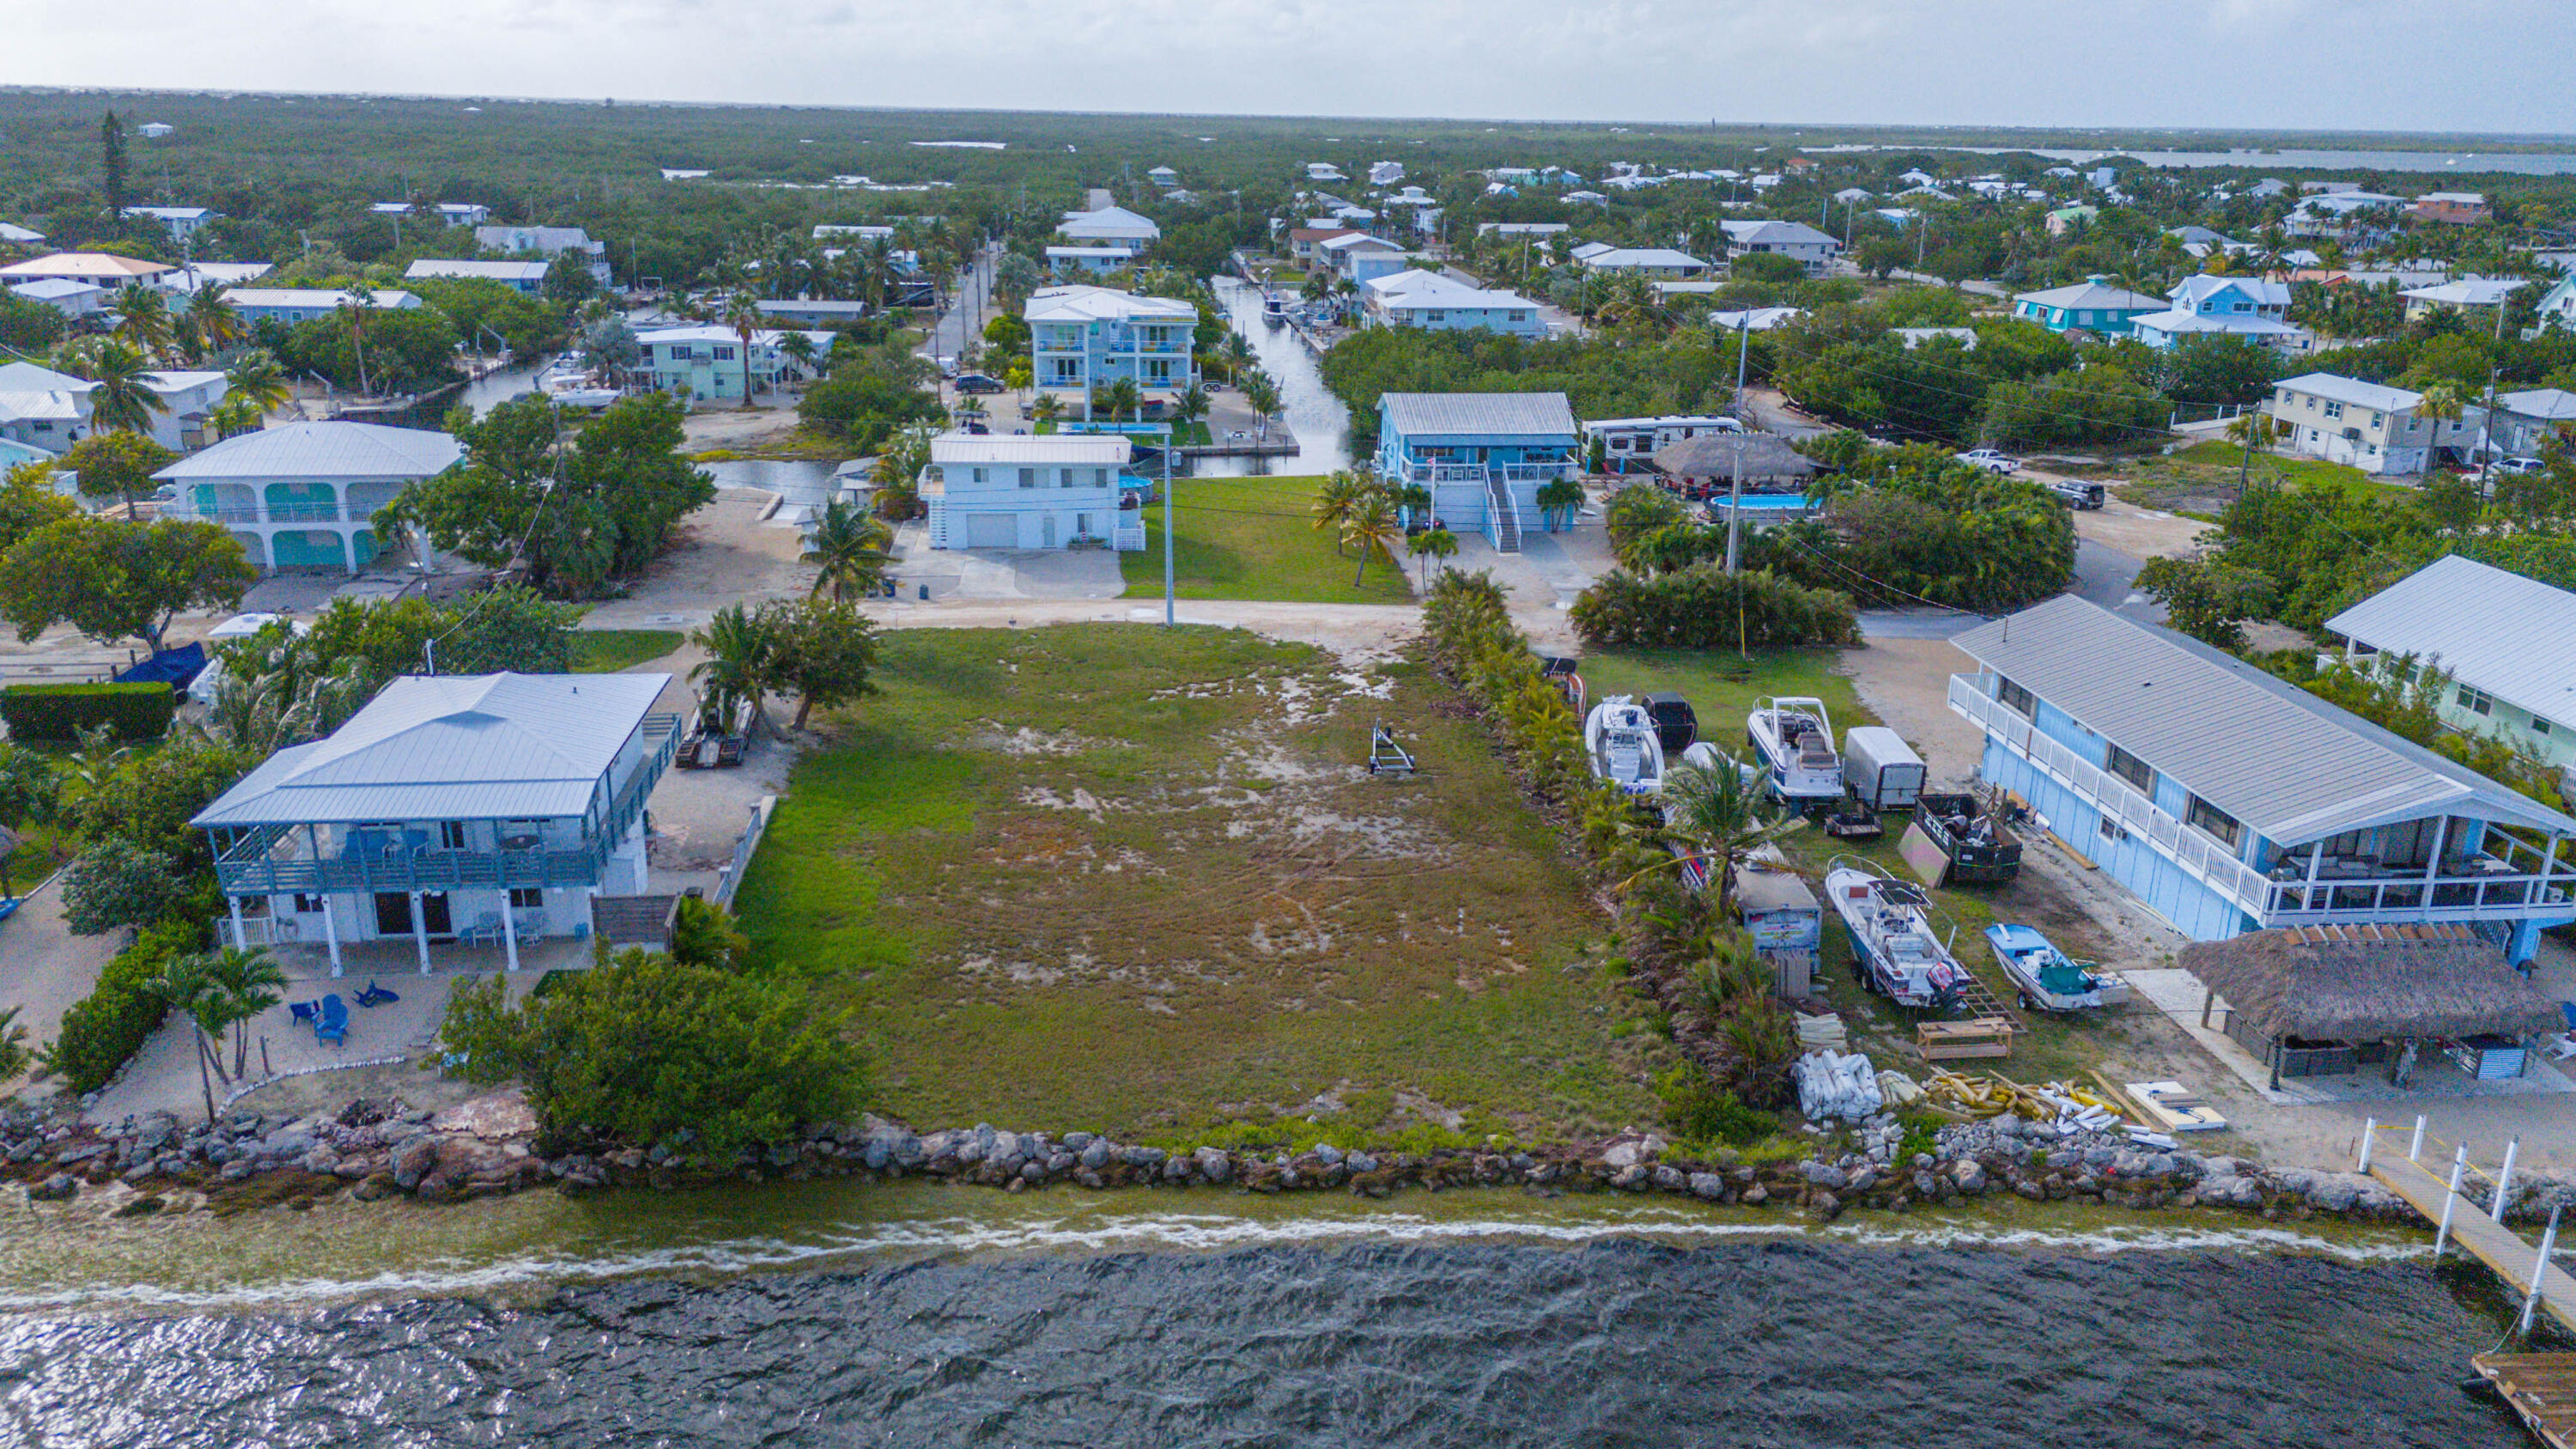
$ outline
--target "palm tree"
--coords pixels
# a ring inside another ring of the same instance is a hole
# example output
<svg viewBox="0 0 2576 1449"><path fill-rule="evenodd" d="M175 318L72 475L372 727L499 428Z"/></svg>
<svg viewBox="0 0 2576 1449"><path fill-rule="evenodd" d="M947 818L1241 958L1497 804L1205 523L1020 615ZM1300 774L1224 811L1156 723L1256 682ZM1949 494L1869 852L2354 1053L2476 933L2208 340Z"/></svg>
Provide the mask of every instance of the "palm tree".
<svg viewBox="0 0 2576 1449"><path fill-rule="evenodd" d="M2433 383L2424 388L2415 409L2417 416L2426 422L2429 430L2424 461L2424 474L2429 477L2435 470L2440 451L2442 423L2456 420L2463 416L2464 406L2458 387L2448 383Z"/></svg>
<svg viewBox="0 0 2576 1449"><path fill-rule="evenodd" d="M362 394L372 394L372 385L369 380L364 353L364 333L367 314L375 306L375 297L371 286L361 280L347 288L339 309L346 318Z"/></svg>
<svg viewBox="0 0 2576 1449"><path fill-rule="evenodd" d="M1176 398L1170 410L1169 416L1176 429L1205 417L1209 411L1210 400L1205 388L1195 382Z"/></svg>
<svg viewBox="0 0 2576 1449"><path fill-rule="evenodd" d="M1329 529L1334 532L1338 554L1341 550L1347 527L1367 486L1359 477L1347 471L1339 471L1325 478L1310 509L1313 515L1312 528L1319 530Z"/></svg>
<svg viewBox="0 0 2576 1449"><path fill-rule="evenodd" d="M1536 501L1542 512L1544 528L1549 532L1557 531L1561 520L1569 525L1573 515L1583 504L1585 493L1580 483L1568 478L1558 478L1543 485L1537 490Z"/></svg>
<svg viewBox="0 0 2576 1449"><path fill-rule="evenodd" d="M847 500L834 500L818 516L801 559L820 565L811 593L820 594L828 588L836 603L867 594L892 555L893 533L888 523Z"/></svg>
<svg viewBox="0 0 2576 1449"><path fill-rule="evenodd" d="M1032 406L1032 419L1038 423L1052 423L1061 417L1064 405L1060 397L1052 392L1040 394Z"/></svg>
<svg viewBox="0 0 2576 1449"><path fill-rule="evenodd" d="M782 354L796 363L802 372L810 373L817 354L817 350L810 336L803 331L790 331L780 340L779 349Z"/></svg>
<svg viewBox="0 0 2576 1449"><path fill-rule="evenodd" d="M191 296L183 320L191 351L197 359L239 343L247 333L237 310L229 300L227 286L220 283L202 283Z"/></svg>
<svg viewBox="0 0 2576 1449"><path fill-rule="evenodd" d="M1113 382L1103 395L1102 400L1108 406L1112 422L1121 420L1141 408L1141 392L1134 377L1120 377Z"/></svg>
<svg viewBox="0 0 2576 1449"><path fill-rule="evenodd" d="M71 353L67 370L96 384L89 392L94 427L149 434L154 414L168 412L168 404L146 382L154 373L148 359L130 343L108 337Z"/></svg>
<svg viewBox="0 0 2576 1449"><path fill-rule="evenodd" d="M249 1021L280 1002L287 978L265 948L240 949L228 946L209 958L206 973L210 991L219 998L220 1015L229 1019L233 1032L233 1077L239 1080L245 1073Z"/></svg>
<svg viewBox="0 0 2576 1449"><path fill-rule="evenodd" d="M1220 353L1229 379L1240 379L1255 360L1255 354L1247 338L1240 332L1228 331L1220 345Z"/></svg>
<svg viewBox="0 0 2576 1449"><path fill-rule="evenodd" d="M1240 387L1246 402L1256 412L1260 435L1266 439L1267 425L1281 402L1278 384L1266 372L1256 369L1248 374L1241 382Z"/></svg>
<svg viewBox="0 0 2576 1449"><path fill-rule="evenodd" d="M1734 866L1761 845L1803 826L1803 817L1780 815L1756 788L1747 784L1733 760L1721 756L1715 769L1685 768L1669 771L1666 788L1666 831L1688 849L1679 859L1703 864L1715 886L1720 919L1732 894Z"/></svg>
<svg viewBox="0 0 2576 1449"><path fill-rule="evenodd" d="M117 293L115 305L119 317L112 335L147 356L157 360L171 352L174 340L174 325L165 293L137 282L128 282Z"/></svg>
<svg viewBox="0 0 2576 1449"><path fill-rule="evenodd" d="M174 956L164 962L160 974L143 983L143 989L167 1010L177 1010L190 1018L201 1078L201 1088L210 1126L216 1120L216 1110L211 1088L211 1073L222 1070L206 1040L210 1036L219 1036L221 1026L209 1027L208 1022L218 1017L208 976L209 959L202 956Z"/></svg>
<svg viewBox="0 0 2576 1449"><path fill-rule="evenodd" d="M30 1029L16 1021L20 1007L0 1008L0 1083L6 1083L24 1072L33 1062L34 1054L26 1044Z"/></svg>
<svg viewBox="0 0 2576 1449"><path fill-rule="evenodd" d="M248 402L263 416L284 406L292 399L292 389L287 375L268 350L252 350L236 359L226 373L227 395Z"/></svg>
<svg viewBox="0 0 2576 1449"><path fill-rule="evenodd" d="M1354 576L1353 588L1359 587L1371 557L1383 555L1391 567L1400 568L1395 552L1405 541L1394 498L1382 489L1370 489L1354 504L1350 515L1343 526L1343 539L1358 544L1359 564Z"/></svg>
<svg viewBox="0 0 2576 1449"><path fill-rule="evenodd" d="M727 296L721 324L732 329L739 340L743 380L742 410L751 410L755 407L752 351L755 334L762 319L755 295L747 288L738 287Z"/></svg>
<svg viewBox="0 0 2576 1449"><path fill-rule="evenodd" d="M244 397L233 396L225 399L208 410L206 420L214 428L218 441L261 429L264 420L260 409Z"/></svg>
<svg viewBox="0 0 2576 1449"><path fill-rule="evenodd" d="M736 604L717 611L706 628L692 632L690 641L706 651L709 657L692 668L689 678L702 683L702 695L719 718L728 720L741 703L749 702L755 726L777 737L780 732L767 715L763 702L776 686L781 643L769 617Z"/></svg>
<svg viewBox="0 0 2576 1449"><path fill-rule="evenodd" d="M1414 536L1407 542L1407 551L1424 560L1422 572L1422 587L1426 593L1429 587L1428 573L1431 560L1438 559L1444 561L1458 552L1459 543L1455 535L1446 528L1434 527Z"/></svg>

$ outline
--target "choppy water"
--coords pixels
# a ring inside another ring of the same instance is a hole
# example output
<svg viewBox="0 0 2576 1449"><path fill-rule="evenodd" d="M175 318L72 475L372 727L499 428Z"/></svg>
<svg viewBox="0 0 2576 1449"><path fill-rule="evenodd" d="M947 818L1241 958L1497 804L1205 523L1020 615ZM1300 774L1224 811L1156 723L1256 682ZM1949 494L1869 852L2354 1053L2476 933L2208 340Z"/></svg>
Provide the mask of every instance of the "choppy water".
<svg viewBox="0 0 2576 1449"><path fill-rule="evenodd" d="M2520 1445L2520 1429L2454 1388L2468 1355L2494 1344L2502 1311L2472 1274L2431 1271L2412 1235L2249 1231L2212 1219L1872 1219L1801 1236L1762 1214L1650 1202L1461 1193L1407 1205L1158 1194L1004 1196L965 1190L807 1188L566 1202L545 1194L457 1213L393 1204L20 1236L0 1254L0 1445L550 1445L2085 1445Z"/></svg>

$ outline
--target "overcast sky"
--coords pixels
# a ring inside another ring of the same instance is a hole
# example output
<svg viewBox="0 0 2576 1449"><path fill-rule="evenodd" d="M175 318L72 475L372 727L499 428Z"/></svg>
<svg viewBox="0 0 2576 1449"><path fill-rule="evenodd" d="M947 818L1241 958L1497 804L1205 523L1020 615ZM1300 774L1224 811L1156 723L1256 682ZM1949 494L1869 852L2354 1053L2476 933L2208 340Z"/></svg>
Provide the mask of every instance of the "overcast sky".
<svg viewBox="0 0 2576 1449"><path fill-rule="evenodd" d="M0 49L0 84L414 92L902 106L1290 114L2146 127L2576 132L2576 5L2566 0L1348 0L134 0L101 7L19 0Z"/></svg>

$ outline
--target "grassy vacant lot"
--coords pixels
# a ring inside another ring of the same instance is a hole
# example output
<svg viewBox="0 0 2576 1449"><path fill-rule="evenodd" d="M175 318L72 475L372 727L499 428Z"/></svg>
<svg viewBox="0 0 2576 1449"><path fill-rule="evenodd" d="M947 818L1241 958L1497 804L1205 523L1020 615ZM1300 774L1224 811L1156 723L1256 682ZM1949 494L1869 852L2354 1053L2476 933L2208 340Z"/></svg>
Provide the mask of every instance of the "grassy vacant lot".
<svg viewBox="0 0 2576 1449"><path fill-rule="evenodd" d="M573 637L571 671L577 673L607 673L628 670L671 653L685 641L685 635L677 631L655 630L580 630Z"/></svg>
<svg viewBox="0 0 2576 1449"><path fill-rule="evenodd" d="M1528 807L1450 691L1409 662L1356 672L1322 651L1233 631L1070 625L1022 631L907 631L886 636L878 678L887 693L831 723L836 741L801 764L737 903L767 967L808 974L854 1016L873 1050L882 1106L920 1125L994 1124L1184 1136L1224 1123L1312 1113L1383 1139L1423 1123L1551 1140L1652 1122L1634 1003L1585 950L1604 933L1549 825ZM1373 778L1359 768L1374 718L1406 739L1425 768L1415 779Z"/></svg>
<svg viewBox="0 0 2576 1449"><path fill-rule="evenodd" d="M1357 589L1352 584L1358 561L1349 551L1337 551L1332 532L1313 528L1311 510L1321 478L1186 478L1175 482L1177 596L1184 598L1319 603L1393 603L1410 601L1414 594L1404 573L1373 561ZM1146 506L1147 548L1120 555L1128 597L1160 597L1162 586L1162 507Z"/></svg>
<svg viewBox="0 0 2576 1449"><path fill-rule="evenodd" d="M1805 695L1823 699L1836 730L1880 722L1858 702L1849 678L1834 670L1838 656L1829 651L1762 651L1747 670L1738 656L1723 651L1623 650L1585 656L1581 672L1592 695L1677 690L1692 702L1703 739L1748 760L1743 721L1754 700L1763 695ZM2008 886L1951 888L1934 891L1935 901L1958 928L1951 949L2007 1005L2014 1000L2013 988L1988 951L1982 932L1997 920L2034 924L2071 954L2099 959L2114 956L2117 948L2075 904L2028 873ZM2010 1059L1960 1064L1970 1072L1991 1068L2019 1081L2080 1077L2084 1067L2099 1063L2122 1030L2115 1019L2087 1013L2060 1017L2025 1012L2031 1030L2018 1036ZM1828 999L1848 1017L1869 1024L1862 1035L1884 1043L1913 1040L1913 1018L1860 988L1849 972L1849 957L1840 927L1829 919L1824 937ZM1809 829L1784 838L1782 851L1813 880L1836 855L1857 855L1900 877L1910 878L1895 848L1905 817L1883 816L1888 833L1876 842L1849 842ZM1880 1065L1896 1064L1897 1058L1882 1049Z"/></svg>
<svg viewBox="0 0 2576 1449"><path fill-rule="evenodd" d="M2167 456L2143 457L2110 470L2130 479L2116 490L2124 500L2139 506L2210 515L2234 500L2239 492L2239 473L2245 462L2242 447L2223 442L2201 442ZM2358 469L2294 455L2257 453L2250 464L2252 478L2297 486L2323 482L2357 485L2392 495L2402 490L2396 485L2374 481Z"/></svg>

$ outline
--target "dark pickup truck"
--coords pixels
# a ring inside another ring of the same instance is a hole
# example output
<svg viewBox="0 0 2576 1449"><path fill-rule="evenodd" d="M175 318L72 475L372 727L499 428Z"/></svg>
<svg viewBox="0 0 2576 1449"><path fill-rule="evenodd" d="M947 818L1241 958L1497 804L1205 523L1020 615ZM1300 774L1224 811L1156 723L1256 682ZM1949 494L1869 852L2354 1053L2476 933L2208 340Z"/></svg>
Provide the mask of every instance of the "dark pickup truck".
<svg viewBox="0 0 2576 1449"><path fill-rule="evenodd" d="M1946 880L1952 884L1999 884L2017 877L2023 847L2004 821L1986 815L1977 797L1963 793L1926 793L1918 796L1913 824L1950 862Z"/></svg>

